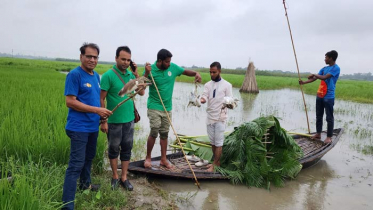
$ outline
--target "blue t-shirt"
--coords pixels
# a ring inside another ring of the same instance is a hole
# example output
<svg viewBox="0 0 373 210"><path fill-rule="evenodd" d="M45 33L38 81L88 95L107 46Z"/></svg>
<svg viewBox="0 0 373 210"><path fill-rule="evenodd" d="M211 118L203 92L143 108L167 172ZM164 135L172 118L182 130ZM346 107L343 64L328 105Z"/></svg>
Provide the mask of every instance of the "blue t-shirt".
<svg viewBox="0 0 373 210"><path fill-rule="evenodd" d="M325 80L321 80L317 95L321 98L330 99L335 98L335 93L336 83L339 77L340 73L340 67L336 64L332 66L327 66L323 68L319 71L318 75L325 75L330 74L333 76Z"/></svg>
<svg viewBox="0 0 373 210"><path fill-rule="evenodd" d="M69 72L66 78L64 95L66 96L70 95L75 96L77 100L87 105L98 107L100 107L100 77L95 71L93 75L91 75L85 71L84 71L80 66ZM79 132L94 132L98 131L99 127L99 123L100 117L98 114L77 111L71 108L69 108L67 119L66 129L69 130Z"/></svg>

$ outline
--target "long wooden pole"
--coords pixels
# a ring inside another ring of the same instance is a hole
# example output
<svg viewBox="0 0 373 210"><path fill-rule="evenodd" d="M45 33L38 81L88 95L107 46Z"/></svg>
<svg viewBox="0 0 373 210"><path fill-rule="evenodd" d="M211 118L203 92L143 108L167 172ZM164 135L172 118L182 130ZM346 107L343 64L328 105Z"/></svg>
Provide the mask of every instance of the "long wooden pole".
<svg viewBox="0 0 373 210"><path fill-rule="evenodd" d="M124 103L136 96L141 90L145 89L145 87L143 88L141 88L132 95L119 103L119 104L115 106L113 110L111 110L113 114L123 103ZM100 119L100 124L102 123ZM105 119L107 119L106 117Z"/></svg>
<svg viewBox="0 0 373 210"><path fill-rule="evenodd" d="M126 99L121 102L117 105L116 106L112 111L113 114L123 103L124 103L131 99L135 96L142 90L145 88L139 88L136 92Z"/></svg>
<svg viewBox="0 0 373 210"><path fill-rule="evenodd" d="M165 106L162 99L156 84L155 82L152 74L150 70L150 75L152 79L152 81L155 87L160 100L165 112L167 117L169 121L175 136L176 136L177 139L180 147L184 156L185 159L188 164L191 171L195 180L196 184L197 185L200 190L201 188L198 181L196 176L195 175L194 171L191 166L187 158L183 148L180 140L179 137L176 132L173 126L172 122Z"/></svg>
<svg viewBox="0 0 373 210"><path fill-rule="evenodd" d="M301 81L301 79L299 69L296 53L294 44L291 30L290 26L289 17L288 19L287 9L285 4L285 0L283 0L283 3L285 11L285 15L287 19L288 26L290 34L292 45L295 58L299 81ZM310 133L310 129L308 115L307 108L304 95L303 88L301 84L300 83L300 87L302 94L302 96L305 108L306 117L307 119L308 133Z"/></svg>

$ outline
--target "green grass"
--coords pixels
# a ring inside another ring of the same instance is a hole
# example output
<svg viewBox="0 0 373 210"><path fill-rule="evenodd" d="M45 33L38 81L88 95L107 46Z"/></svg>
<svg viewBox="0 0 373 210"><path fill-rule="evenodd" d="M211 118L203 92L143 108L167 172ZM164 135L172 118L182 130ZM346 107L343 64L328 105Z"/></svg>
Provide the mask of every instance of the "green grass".
<svg viewBox="0 0 373 210"><path fill-rule="evenodd" d="M65 133L66 118L68 109L65 104L65 98L63 94L66 75L56 72L63 70L70 70L81 64L74 62L67 62L4 58L0 58L0 119L0 209L58 209L61 204L63 180L69 157L70 140ZM98 141L97 154L93 164L93 182L103 184L100 193L85 192L76 194L76 203L77 209L117 209L126 204L126 196L121 193L111 191L108 180L110 175L103 172L104 153L106 146L106 137L101 132ZM372 82L350 81L342 80L337 83L336 98L368 103L373 103ZM257 76L257 80L260 90L266 90L286 88L299 89L297 78L268 76ZM244 75L223 74L224 78L232 83L234 87L240 87L244 79ZM318 86L317 82L304 86L306 93L315 94ZM140 151L134 158L140 158L146 140L137 143L134 147L134 151ZM99 64L95 70L101 74L108 70L113 65L105 64ZM178 78L178 81L193 82L193 78L183 76ZM201 73L204 83L210 80L209 73ZM10 182L2 178L6 176L10 171L14 180ZM138 70L143 73L143 67Z"/></svg>
<svg viewBox="0 0 373 210"><path fill-rule="evenodd" d="M346 100L363 103L373 103L373 91L371 91L373 88L373 82L367 81L338 80L336 87L336 98ZM300 90L300 87L298 83L298 78L290 77L268 76L256 76L256 78L259 90L273 90L287 88ZM229 82L235 87L240 88L244 80L244 75L222 74L222 77ZM317 90L320 83L318 80L314 82L303 86L304 93L312 95L316 95ZM177 81L184 82L194 82L194 78L183 76L177 78ZM209 73L200 73L202 78L202 83L207 83L210 79ZM307 78L302 78L303 81L307 80Z"/></svg>
<svg viewBox="0 0 373 210"><path fill-rule="evenodd" d="M26 210L43 209L60 209L62 205L62 191L66 166L61 166L55 163L45 162L41 160L36 163L32 161L21 162L11 158L6 162L0 163L0 168L3 172L10 172L12 176L12 180L0 179L0 209L22 209ZM109 183L107 174L101 173L103 174L94 174L92 177L92 182L101 184L100 192L92 192L88 190L76 193L75 205L76 209L119 209L127 204L127 198L125 193L119 193L122 191L112 191Z"/></svg>
<svg viewBox="0 0 373 210"><path fill-rule="evenodd" d="M65 127L68 109L65 104L64 89L64 84L66 75L60 74L52 69L58 66L59 62L41 61L18 59L6 59L2 58L0 61L0 72L1 76L0 81L1 96L0 109L0 160L6 160L13 155L16 159L25 160L31 158L34 162L41 159L46 160L60 164L66 164L69 158L70 140L65 133ZM106 145L103 134L99 136L97 155L94 161L95 170L101 170L103 162L104 152Z"/></svg>

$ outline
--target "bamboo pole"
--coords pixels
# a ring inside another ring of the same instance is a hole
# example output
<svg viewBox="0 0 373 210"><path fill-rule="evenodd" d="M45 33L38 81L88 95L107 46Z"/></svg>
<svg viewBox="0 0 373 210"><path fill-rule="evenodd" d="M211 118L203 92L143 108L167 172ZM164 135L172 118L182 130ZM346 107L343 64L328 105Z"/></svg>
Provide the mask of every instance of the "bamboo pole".
<svg viewBox="0 0 373 210"><path fill-rule="evenodd" d="M175 145L170 145L171 147L179 149L183 148L184 150L189 151L194 151L191 149L182 147Z"/></svg>
<svg viewBox="0 0 373 210"><path fill-rule="evenodd" d="M175 136L176 136L177 139L180 146L185 159L188 164L191 171L195 180L196 184L200 190L201 188L193 170L186 156L184 149L181 145L181 142L178 135L177 134L173 126L172 122L165 106L162 99L156 84L155 82L152 74L150 70L150 75L152 79L152 81L155 87L160 100L165 112L167 117L169 121Z"/></svg>
<svg viewBox="0 0 373 210"><path fill-rule="evenodd" d="M312 137L312 135L308 134L299 133L293 132L287 132L288 134L295 135L303 136L308 137Z"/></svg>
<svg viewBox="0 0 373 210"><path fill-rule="evenodd" d="M180 138L186 139L197 138L202 137L206 137L206 135L193 136L189 136L179 135ZM232 132L227 131L225 132L224 133L224 134L228 134Z"/></svg>
<svg viewBox="0 0 373 210"><path fill-rule="evenodd" d="M287 19L288 26L290 34L292 45L295 58L297 70L298 72L299 81L301 81L301 79L299 69L296 53L294 44L291 30L290 26L289 17L288 19L287 9L285 4L285 0L283 0L283 3L285 11L285 15ZM303 89L301 84L300 83L300 87L302 94L302 96L305 108L306 116L307 119L308 133L310 133L310 128L309 124L307 108L304 95Z"/></svg>
<svg viewBox="0 0 373 210"><path fill-rule="evenodd" d="M140 88L132 95L126 99L121 102L115 107L114 108L112 111L113 114L123 103L124 103L131 99L138 94L141 90L145 89L145 86L144 88Z"/></svg>

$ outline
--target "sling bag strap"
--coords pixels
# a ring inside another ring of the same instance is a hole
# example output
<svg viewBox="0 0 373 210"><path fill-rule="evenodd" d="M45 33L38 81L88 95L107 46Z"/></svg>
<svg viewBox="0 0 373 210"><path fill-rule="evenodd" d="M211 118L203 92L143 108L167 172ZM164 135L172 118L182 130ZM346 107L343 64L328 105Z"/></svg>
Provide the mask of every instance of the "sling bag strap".
<svg viewBox="0 0 373 210"><path fill-rule="evenodd" d="M135 112L135 122L136 124L139 120L140 122L140 115L137 110L136 107L135 102L132 98L133 103L133 107ZM127 85L126 84L123 79L117 71L114 70L116 69L111 68L112 71L113 69L113 71L119 78L123 83L123 85Z"/></svg>
<svg viewBox="0 0 373 210"><path fill-rule="evenodd" d="M116 76L117 75L124 85L126 84L123 79L117 71L112 68L111 70L115 72Z"/></svg>
<svg viewBox="0 0 373 210"><path fill-rule="evenodd" d="M137 110L133 99L132 98L134 107L135 120L134 120L136 124L139 120L140 121L141 118ZM115 72L116 76L117 75L124 85L126 84L123 79L117 71L112 68L111 70Z"/></svg>

